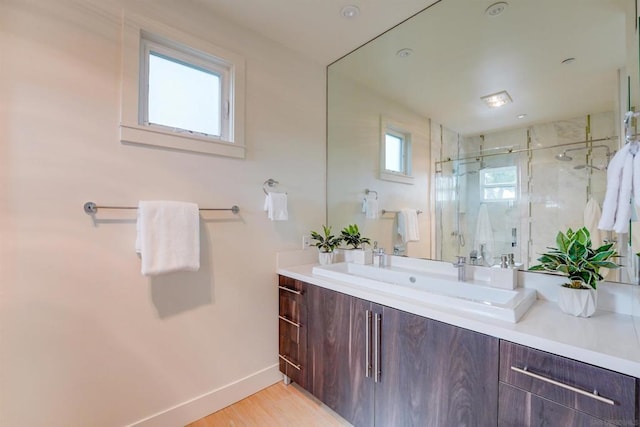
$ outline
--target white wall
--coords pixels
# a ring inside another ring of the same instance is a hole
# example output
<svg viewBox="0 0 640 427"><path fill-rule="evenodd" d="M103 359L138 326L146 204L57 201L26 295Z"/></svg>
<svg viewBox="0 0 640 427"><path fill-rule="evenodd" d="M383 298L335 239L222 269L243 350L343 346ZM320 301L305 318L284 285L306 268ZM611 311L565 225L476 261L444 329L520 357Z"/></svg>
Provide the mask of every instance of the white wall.
<svg viewBox="0 0 640 427"><path fill-rule="evenodd" d="M246 122L247 159L240 160L121 144L118 139L120 52L120 2L94 2L87 0L2 0L0 18L0 68L0 336L0 426L109 426L131 424L208 393L221 397L219 401L232 400L277 379L277 298L274 268L276 251L298 248L301 234L325 222L325 69L249 31L230 24L188 2L121 2L141 13L245 56L247 75ZM205 207L241 206L241 214L202 213L202 269L197 273L179 273L151 280L140 275L140 261L134 253L135 212L99 211L96 225L81 207L87 200L108 205L135 205L139 199L191 200ZM290 222L269 222L263 210L262 182L273 177L289 195ZM173 417L160 416L150 420L158 425L180 424L207 407ZM224 388L228 384L253 376L259 379L246 387Z"/></svg>

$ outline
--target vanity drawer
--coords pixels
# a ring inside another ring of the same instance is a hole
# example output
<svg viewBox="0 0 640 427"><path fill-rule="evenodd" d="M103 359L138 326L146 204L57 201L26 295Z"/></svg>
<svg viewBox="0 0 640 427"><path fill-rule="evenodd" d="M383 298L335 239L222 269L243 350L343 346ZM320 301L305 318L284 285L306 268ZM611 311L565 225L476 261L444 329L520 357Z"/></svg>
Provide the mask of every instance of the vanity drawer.
<svg viewBox="0 0 640 427"><path fill-rule="evenodd" d="M636 425L637 383L635 378L566 358L505 341L500 342L500 381L549 400L610 422L615 425Z"/></svg>

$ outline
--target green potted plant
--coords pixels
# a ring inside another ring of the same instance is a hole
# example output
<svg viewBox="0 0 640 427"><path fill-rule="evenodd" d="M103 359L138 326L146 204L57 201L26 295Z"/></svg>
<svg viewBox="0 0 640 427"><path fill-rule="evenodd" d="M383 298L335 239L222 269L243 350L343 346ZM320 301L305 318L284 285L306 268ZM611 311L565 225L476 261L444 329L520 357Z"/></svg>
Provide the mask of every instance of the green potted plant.
<svg viewBox="0 0 640 427"><path fill-rule="evenodd" d="M576 316L585 317L591 316L595 311L597 303L597 283L604 279L600 272L600 268L619 268L618 264L610 260L619 256L613 247L615 243L609 243L593 249L590 234L587 228L583 227L574 232L570 227L566 233L559 232L556 237L556 247L548 247L549 252L544 253L537 259L540 263L529 268L530 271L548 271L568 277L570 283L563 284L558 293L558 304L562 311Z"/></svg>
<svg viewBox="0 0 640 427"><path fill-rule="evenodd" d="M370 239L361 235L359 228L357 224L350 224L342 229L341 234L341 239L349 248L344 251L345 257L345 261L349 262L353 262L361 264L370 264L373 262L372 251L365 248L365 245L370 244Z"/></svg>
<svg viewBox="0 0 640 427"><path fill-rule="evenodd" d="M336 248L343 242L341 237L337 237L331 234L331 226L323 225L323 235L315 231L311 231L311 239L317 241L313 245L317 247L319 252L319 260L320 264L331 264L333 260L333 255Z"/></svg>

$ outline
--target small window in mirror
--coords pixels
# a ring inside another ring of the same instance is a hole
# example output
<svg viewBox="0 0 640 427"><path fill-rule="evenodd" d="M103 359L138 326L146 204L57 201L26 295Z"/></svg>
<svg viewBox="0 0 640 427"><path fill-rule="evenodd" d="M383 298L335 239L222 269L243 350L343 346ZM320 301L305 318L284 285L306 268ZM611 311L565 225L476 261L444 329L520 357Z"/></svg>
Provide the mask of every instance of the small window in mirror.
<svg viewBox="0 0 640 427"><path fill-rule="evenodd" d="M483 202L513 201L517 199L518 171L517 166L511 166L492 168L487 168L480 170L480 195Z"/></svg>
<svg viewBox="0 0 640 427"><path fill-rule="evenodd" d="M412 184L414 179L411 175L411 133L397 124L384 119L381 120L381 139L380 162L380 179Z"/></svg>

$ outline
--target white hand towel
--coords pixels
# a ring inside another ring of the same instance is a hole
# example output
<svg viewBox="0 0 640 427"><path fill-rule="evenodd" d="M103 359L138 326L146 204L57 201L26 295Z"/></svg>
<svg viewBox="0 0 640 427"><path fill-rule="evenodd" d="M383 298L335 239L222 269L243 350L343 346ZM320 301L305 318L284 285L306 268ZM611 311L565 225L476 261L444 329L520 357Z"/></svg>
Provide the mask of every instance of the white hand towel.
<svg viewBox="0 0 640 427"><path fill-rule="evenodd" d="M273 221L283 221L288 220L287 197L287 193L279 193L269 192L266 196L264 209L268 214L268 218Z"/></svg>
<svg viewBox="0 0 640 427"><path fill-rule="evenodd" d="M418 219L417 210L413 209L403 209L398 212L397 220L398 222L398 232L402 239L403 243L414 241L419 241L419 226Z"/></svg>
<svg viewBox="0 0 640 427"><path fill-rule="evenodd" d="M141 256L141 271L143 275L155 275L177 271L197 271L200 266L199 217L198 205L193 203L165 201L140 201L138 207L136 250Z"/></svg>
<svg viewBox="0 0 640 427"><path fill-rule="evenodd" d="M377 219L379 215L379 213L378 200L374 198L365 198L364 201L364 208L366 219Z"/></svg>
<svg viewBox="0 0 640 427"><path fill-rule="evenodd" d="M635 154L633 162L633 196L636 206L640 206L640 154Z"/></svg>
<svg viewBox="0 0 640 427"><path fill-rule="evenodd" d="M598 203L594 198L590 198L585 207L584 214L584 226L589 230L593 247L597 248L603 245L603 239L602 232L597 228L601 215L601 209Z"/></svg>
<svg viewBox="0 0 640 427"><path fill-rule="evenodd" d="M616 222L616 213L618 205L618 199L620 187L622 180L622 176L625 160L629 155L629 145L627 144L619 150L610 162L607 171L607 183L605 196L602 207L602 215L598 224L598 228L602 230L613 230Z"/></svg>
<svg viewBox="0 0 640 427"><path fill-rule="evenodd" d="M617 233L627 233L629 230L629 223L631 216L631 201L633 186L633 167L634 157L629 153L625 158L622 173L618 196L615 220L614 229Z"/></svg>
<svg viewBox="0 0 640 427"><path fill-rule="evenodd" d="M474 243L474 249L477 250L480 255L487 256L493 252L494 238L492 227L487 207L484 203L480 205L476 227ZM484 254L481 253L481 245L484 245Z"/></svg>

